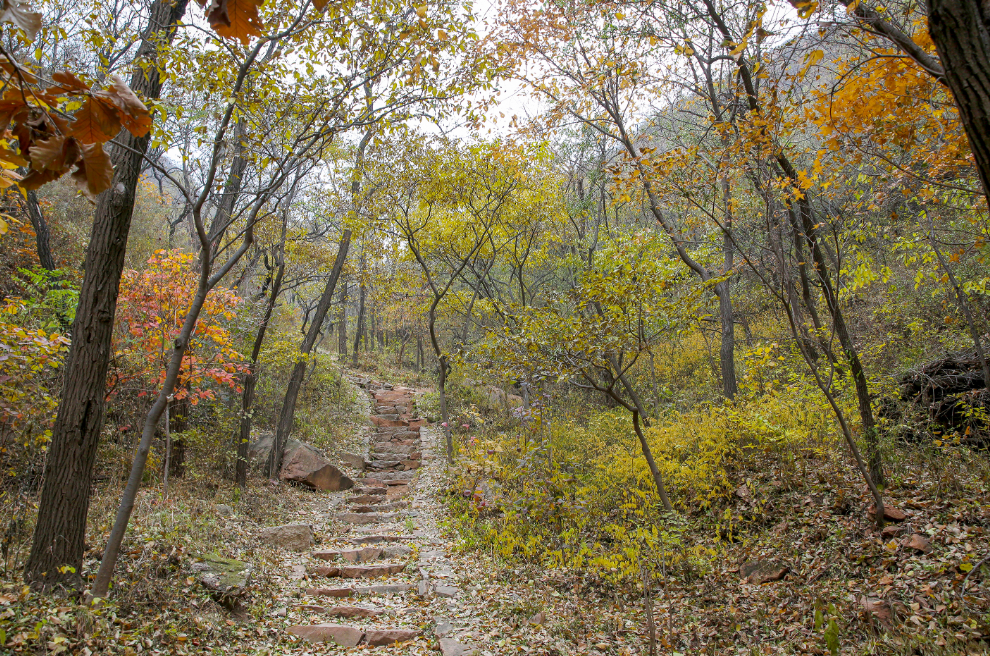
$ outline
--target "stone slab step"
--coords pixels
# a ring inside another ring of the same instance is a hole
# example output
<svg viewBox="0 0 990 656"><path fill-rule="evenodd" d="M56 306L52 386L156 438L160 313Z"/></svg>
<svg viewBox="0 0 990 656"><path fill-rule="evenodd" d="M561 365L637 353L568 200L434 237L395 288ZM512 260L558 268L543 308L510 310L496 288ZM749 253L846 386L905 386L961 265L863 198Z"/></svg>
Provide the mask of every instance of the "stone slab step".
<svg viewBox="0 0 990 656"><path fill-rule="evenodd" d="M303 605L295 607L299 610L327 615L334 617L340 617L348 619L359 618L368 618L377 617L383 614L381 610L352 606L334 606L329 608L313 605Z"/></svg>
<svg viewBox="0 0 990 656"><path fill-rule="evenodd" d="M321 624L308 626L294 626L289 628L288 632L312 643L332 642L344 647L356 647L360 645L377 646L385 646L412 640L421 634L420 630L408 629L394 629L386 628L365 630L361 628L330 624Z"/></svg>
<svg viewBox="0 0 990 656"><path fill-rule="evenodd" d="M362 513L385 512L408 508L410 504L406 501L395 501L388 503L380 503L376 505L351 505L350 510L355 513Z"/></svg>
<svg viewBox="0 0 990 656"><path fill-rule="evenodd" d="M380 494L372 495L364 495L353 497L348 499L348 503L360 505L381 504L386 501L386 490L388 489L383 487Z"/></svg>
<svg viewBox="0 0 990 656"><path fill-rule="evenodd" d="M334 516L337 521L357 525L399 521L406 516L402 513L380 513L374 512L364 513L347 512L343 513L338 513Z"/></svg>
<svg viewBox="0 0 990 656"><path fill-rule="evenodd" d="M352 488L351 493L359 496L374 495L385 495L385 490L384 486L377 485L375 486L364 486Z"/></svg>
<svg viewBox="0 0 990 656"><path fill-rule="evenodd" d="M334 588L322 587L315 587L306 589L306 594L311 596L322 597L342 598L360 595L383 595L402 594L417 587L412 584L403 584L384 584L365 586L341 587Z"/></svg>
<svg viewBox="0 0 990 656"><path fill-rule="evenodd" d="M335 560L338 558L354 563L364 562L377 559L382 556L383 548L367 547L366 548L350 550L333 550L317 551L312 553L313 557L321 560L328 561Z"/></svg>
<svg viewBox="0 0 990 656"><path fill-rule="evenodd" d="M338 566L315 566L307 570L311 576L318 576L348 578L354 579L361 578L381 578L401 573L407 566L403 563L392 563L394 564Z"/></svg>
<svg viewBox="0 0 990 656"><path fill-rule="evenodd" d="M416 537L411 535L369 535L353 538L351 541L356 544L375 544L383 542L395 542L416 540Z"/></svg>
<svg viewBox="0 0 990 656"><path fill-rule="evenodd" d="M376 480L388 482L391 481L410 481L416 473L412 471L403 471L401 472L371 472L366 474L364 480Z"/></svg>

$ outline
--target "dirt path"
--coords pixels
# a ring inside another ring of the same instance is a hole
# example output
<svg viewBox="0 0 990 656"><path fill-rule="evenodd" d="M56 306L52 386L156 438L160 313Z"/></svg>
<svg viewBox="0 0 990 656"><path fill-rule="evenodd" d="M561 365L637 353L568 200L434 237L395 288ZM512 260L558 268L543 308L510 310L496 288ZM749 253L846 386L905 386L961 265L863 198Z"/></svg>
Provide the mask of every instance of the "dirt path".
<svg viewBox="0 0 990 656"><path fill-rule="evenodd" d="M358 380L370 395L373 429L367 444L365 471L350 491L317 498L308 510L325 537L317 549L307 554L285 557L284 599L290 600L278 613L284 613L288 632L302 639L301 653L338 653L360 647L382 653L464 655L477 652L471 629L478 619L469 602L472 591L437 524L442 514L437 495L444 462L437 434L416 411L417 390Z"/></svg>

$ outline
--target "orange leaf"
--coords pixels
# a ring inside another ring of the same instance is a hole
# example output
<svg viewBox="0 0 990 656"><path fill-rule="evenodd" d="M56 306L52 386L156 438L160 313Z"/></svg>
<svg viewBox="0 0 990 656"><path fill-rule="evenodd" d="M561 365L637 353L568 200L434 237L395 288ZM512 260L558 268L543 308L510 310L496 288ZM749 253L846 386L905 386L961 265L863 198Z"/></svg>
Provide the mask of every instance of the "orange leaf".
<svg viewBox="0 0 990 656"><path fill-rule="evenodd" d="M95 196L109 188L113 174L113 168L109 158L103 148L103 144L85 144L81 146L82 158L77 164L77 170L71 175L82 192L91 197Z"/></svg>
<svg viewBox="0 0 990 656"><path fill-rule="evenodd" d="M88 85L73 74L67 71L60 71L52 74L52 79L56 84L54 88L71 95L77 95L81 93L87 92L91 89Z"/></svg>
<svg viewBox="0 0 990 656"><path fill-rule="evenodd" d="M49 170L58 171L60 175L76 162L81 154L76 139L60 136L54 136L47 140L34 142L29 149L32 169L38 171Z"/></svg>
<svg viewBox="0 0 990 656"><path fill-rule="evenodd" d="M41 27L42 17L40 13L32 10L31 5L20 0L0 0L0 22L8 22L19 28L28 36L29 40L33 41Z"/></svg>
<svg viewBox="0 0 990 656"><path fill-rule="evenodd" d="M82 108L75 114L73 123L71 124L69 134L75 137L83 144L90 144L106 142L113 138L121 129L121 124L113 103L105 97L105 92L99 92L86 100Z"/></svg>
<svg viewBox="0 0 990 656"><path fill-rule="evenodd" d="M151 114L145 105L129 87L126 83L117 76L112 76L112 87L105 92L118 108L118 115L124 127L135 137L140 137L146 135L152 126Z"/></svg>
<svg viewBox="0 0 990 656"><path fill-rule="evenodd" d="M214 0L209 9L208 18L211 28L222 37L230 39L238 39L244 44L248 44L250 36L261 36L262 25L258 9L261 3L259 0Z"/></svg>

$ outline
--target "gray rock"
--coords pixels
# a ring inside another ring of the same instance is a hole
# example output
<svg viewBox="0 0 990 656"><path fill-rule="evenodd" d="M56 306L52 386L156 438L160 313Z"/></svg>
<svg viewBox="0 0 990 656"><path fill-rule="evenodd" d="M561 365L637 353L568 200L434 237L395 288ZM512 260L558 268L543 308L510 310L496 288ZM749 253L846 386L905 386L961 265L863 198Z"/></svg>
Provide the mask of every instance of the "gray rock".
<svg viewBox="0 0 990 656"><path fill-rule="evenodd" d="M454 626L450 623L445 620L438 620L434 630L435 635L440 638L444 637L454 630Z"/></svg>
<svg viewBox="0 0 990 656"><path fill-rule="evenodd" d="M240 561L214 556L202 556L191 564L189 568L199 583L210 592L211 596L219 603L234 611L239 610L242 601L246 595L247 589L251 582L252 565Z"/></svg>
<svg viewBox="0 0 990 656"><path fill-rule="evenodd" d="M363 471L366 465L364 458L360 455L349 453L341 453L339 456L340 460L345 464L358 470Z"/></svg>
<svg viewBox="0 0 990 656"><path fill-rule="evenodd" d="M456 596L461 593L461 589L457 587L451 586L436 586L434 589L436 595L441 597L448 598L452 598Z"/></svg>
<svg viewBox="0 0 990 656"><path fill-rule="evenodd" d="M451 638L441 638L439 641L441 652L443 656L473 656L479 653L477 649L471 648Z"/></svg>
<svg viewBox="0 0 990 656"><path fill-rule="evenodd" d="M312 545L314 540L312 528L307 524L292 524L262 529L259 536L262 541L271 546L276 546L296 551L303 551L309 549Z"/></svg>

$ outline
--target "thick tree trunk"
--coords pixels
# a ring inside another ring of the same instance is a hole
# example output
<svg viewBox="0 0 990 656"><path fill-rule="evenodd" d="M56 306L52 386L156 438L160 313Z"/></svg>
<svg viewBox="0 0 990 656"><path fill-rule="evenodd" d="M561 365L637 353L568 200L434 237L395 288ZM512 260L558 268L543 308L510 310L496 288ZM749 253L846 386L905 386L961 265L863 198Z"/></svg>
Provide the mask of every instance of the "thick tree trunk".
<svg viewBox="0 0 990 656"><path fill-rule="evenodd" d="M945 81L952 92L976 162L985 195L990 196L990 7L976 0L928 0L928 28L936 47L945 76Z"/></svg>
<svg viewBox="0 0 990 656"><path fill-rule="evenodd" d="M116 138L128 148L112 148L111 157L115 170L110 188L98 198L84 266L84 272L66 367L63 391L47 457L33 544L25 570L25 579L35 585L47 587L56 583L79 583L94 462L104 418L106 376L108 367L118 291L135 198L135 190L151 135L137 138L123 130ZM188 0L156 0L151 9L149 21L136 57L138 63L130 81L131 88L148 99L158 99L162 86L161 76L154 61L159 44L172 42L179 19L184 15Z"/></svg>
<svg viewBox="0 0 990 656"><path fill-rule="evenodd" d="M305 375L306 367L306 358L311 352L319 334L324 320L329 310L340 274L350 246L351 230L345 230L340 240L336 259L307 334L300 348L301 358L295 364L288 384L277 427L275 439L266 464L265 475L269 477L277 476L282 464L283 450L292 429L297 398Z"/></svg>
<svg viewBox="0 0 990 656"><path fill-rule="evenodd" d="M244 383L241 418L237 443L237 459L235 467L235 481L242 488L246 486L248 463L248 453L250 441L250 435L253 419L253 404L257 380L257 364L270 320L279 295L284 275L284 259L280 254L278 268L270 290L270 294L261 323L256 334L251 356L251 360Z"/></svg>

